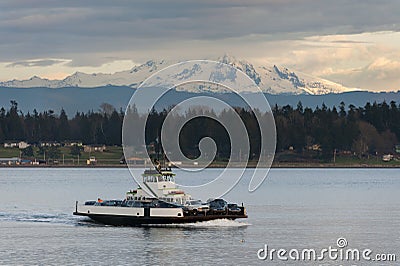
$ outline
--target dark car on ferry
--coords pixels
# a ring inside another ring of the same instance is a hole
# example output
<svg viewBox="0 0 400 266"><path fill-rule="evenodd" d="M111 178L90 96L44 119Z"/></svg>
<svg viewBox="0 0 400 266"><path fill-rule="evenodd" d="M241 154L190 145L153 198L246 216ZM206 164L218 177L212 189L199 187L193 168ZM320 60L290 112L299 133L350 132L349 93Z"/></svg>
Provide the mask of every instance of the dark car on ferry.
<svg viewBox="0 0 400 266"><path fill-rule="evenodd" d="M237 204L235 204L231 203L233 204L228 204L228 209L229 213L234 214L239 214L243 211L242 210Z"/></svg>
<svg viewBox="0 0 400 266"><path fill-rule="evenodd" d="M206 202L209 204L210 210L213 214L220 214L227 213L228 209L228 205L226 201L222 199L211 199Z"/></svg>

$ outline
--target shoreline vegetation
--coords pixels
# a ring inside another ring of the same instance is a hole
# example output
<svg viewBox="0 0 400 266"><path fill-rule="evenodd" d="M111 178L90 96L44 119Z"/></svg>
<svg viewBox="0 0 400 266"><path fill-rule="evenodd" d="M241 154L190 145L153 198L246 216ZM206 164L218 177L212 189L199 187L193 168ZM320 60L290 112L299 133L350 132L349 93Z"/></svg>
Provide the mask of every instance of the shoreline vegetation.
<svg viewBox="0 0 400 266"><path fill-rule="evenodd" d="M122 124L125 118L129 121L126 128L129 132L135 132L135 125L142 125L141 121L146 118L138 112L135 106L130 106L125 113L106 103L102 104L98 112L78 113L70 119L62 109L58 116L53 110L23 114L15 101L11 101L11 106L8 110L0 107L0 166L33 167L125 167L125 163L143 165L146 152L157 158L156 154L163 154L160 132L169 110L158 111L154 108L147 117L146 130L128 141L134 152L125 159L122 147ZM400 105L393 101L388 104L385 101L381 103L367 103L364 107L346 106L343 101L338 107L329 108L323 104L315 109L305 107L299 102L296 108L289 106L274 106L271 111L274 117L276 128L276 152L272 168L355 168L378 167L383 168L400 167ZM199 143L205 136L215 140L217 150L215 159L210 167L225 167L229 159L235 162L233 167L256 167L258 159L261 155L260 129L253 111L245 108L215 113L205 110L191 110L197 117L186 123L179 133L180 151L190 159L199 158L200 154ZM238 113L247 130L250 147L248 152L242 153L241 149L231 154L230 137L223 126L216 121L229 121L234 112ZM174 121L185 121L189 114L174 115ZM210 113L215 120L203 116ZM145 144L139 141L142 137L146 140ZM187 165L186 167L199 167L196 165ZM178 151L170 150L172 154Z"/></svg>
<svg viewBox="0 0 400 266"><path fill-rule="evenodd" d="M81 151L79 156L70 154L70 147L58 147L59 156L57 160L51 159L44 155L32 157L26 157L22 156L21 163L14 163L0 162L0 168L10 167L27 168L126 168L127 166L123 159L123 148L116 146L107 146L105 150L99 151ZM310 157L306 158L303 154L299 154L294 151L287 151L283 152L277 152L271 168L400 168L400 160L396 157L388 161L383 161L382 156L378 156L359 157L353 154L341 155L336 155L334 159L327 160L325 161ZM19 148L8 148L0 147L0 158L20 158L21 152ZM228 162L228 159L217 159L207 168L225 168ZM131 163L136 167L150 167L149 161L145 166L143 159L137 158L141 160ZM246 167L245 162L232 162L232 168L239 168ZM247 168L256 168L258 161L254 159L248 161ZM183 165L177 164L187 168L195 168L199 166L187 164ZM35 154L40 150L35 146L33 150ZM30 159L30 163L23 163L24 159ZM95 158L95 163L90 162L90 158ZM39 163L33 165L34 160Z"/></svg>
<svg viewBox="0 0 400 266"><path fill-rule="evenodd" d="M309 163L286 162L284 163L273 163L271 166L272 169L287 168L350 168L400 168L400 162L396 162L392 163L390 162L368 163L364 162L356 163L317 163L319 162ZM69 168L128 168L127 164L109 164L101 163L89 165L83 163L81 164L46 164L34 165L30 164L16 165L0 165L0 169L4 168ZM212 163L206 168L226 168L226 163ZM150 167L149 164L145 165L136 164L134 168L146 168ZM256 163L250 162L246 168L252 169L256 167ZM192 165L180 165L180 167L191 168L199 168ZM235 169L244 167L240 165L234 165L229 168Z"/></svg>

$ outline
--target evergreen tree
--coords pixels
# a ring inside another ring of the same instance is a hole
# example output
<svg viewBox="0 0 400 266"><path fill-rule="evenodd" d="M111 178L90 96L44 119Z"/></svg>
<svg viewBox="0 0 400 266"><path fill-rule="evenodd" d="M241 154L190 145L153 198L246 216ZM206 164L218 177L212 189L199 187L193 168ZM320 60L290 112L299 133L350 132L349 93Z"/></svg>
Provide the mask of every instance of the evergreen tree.
<svg viewBox="0 0 400 266"><path fill-rule="evenodd" d="M5 123L6 132L5 130L5 137L10 140L24 140L24 133L23 126L20 115L19 114L18 106L17 102L12 100L11 102L10 100L11 106L10 110L6 113L5 118L6 122Z"/></svg>
<svg viewBox="0 0 400 266"><path fill-rule="evenodd" d="M61 142L62 141L70 140L70 127L69 123L68 118L64 109L61 109L60 115L58 121L58 136L57 140Z"/></svg>
<svg viewBox="0 0 400 266"><path fill-rule="evenodd" d="M22 156L25 157L33 157L34 155L33 147L31 146L26 147L28 148L22 149Z"/></svg>
<svg viewBox="0 0 400 266"><path fill-rule="evenodd" d="M52 146L50 147L49 147L47 151L47 155L46 157L50 159L59 159L61 156L61 152L59 148L60 147Z"/></svg>
<svg viewBox="0 0 400 266"><path fill-rule="evenodd" d="M80 156L83 149L82 147L77 145L74 145L70 147L70 154L74 156L78 156L78 155Z"/></svg>

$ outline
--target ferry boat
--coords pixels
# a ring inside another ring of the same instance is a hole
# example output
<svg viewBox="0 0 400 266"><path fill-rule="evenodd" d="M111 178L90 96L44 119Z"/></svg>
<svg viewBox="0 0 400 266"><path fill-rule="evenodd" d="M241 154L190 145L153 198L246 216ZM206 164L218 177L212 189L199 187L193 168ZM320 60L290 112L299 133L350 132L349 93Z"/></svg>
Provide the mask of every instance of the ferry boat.
<svg viewBox="0 0 400 266"><path fill-rule="evenodd" d="M222 199L211 199L204 203L199 200L194 200L190 195L179 189L175 182L175 175L170 168L161 169L159 165L153 170L145 170L142 176L143 180L143 186L155 196L150 196L146 191L139 186L137 189L128 191L124 200L107 200L87 201L83 204L76 203L74 215L87 216L96 222L108 225L123 226L137 226L146 225L169 224L191 223L219 219L227 219L234 220L240 218L248 218L247 213L243 203L239 206L233 203L228 203Z"/></svg>

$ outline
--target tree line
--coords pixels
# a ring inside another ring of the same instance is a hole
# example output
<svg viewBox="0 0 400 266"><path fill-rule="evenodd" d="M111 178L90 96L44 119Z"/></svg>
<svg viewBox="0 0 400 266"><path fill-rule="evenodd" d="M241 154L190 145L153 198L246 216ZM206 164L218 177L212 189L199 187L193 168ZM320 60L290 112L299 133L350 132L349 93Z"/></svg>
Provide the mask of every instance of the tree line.
<svg viewBox="0 0 400 266"><path fill-rule="evenodd" d="M395 146L400 138L400 106L393 101L388 104L385 101L381 103L376 102L372 103L367 102L364 107L357 107L351 104L346 108L345 103L342 101L338 107L329 108L324 104L320 107L317 106L314 110L308 107L304 108L300 101L295 109L288 105L280 108L276 105L273 111L277 128L277 135L278 139L277 146L278 150L286 149L291 146L295 151L300 152L306 147L318 143L321 147L321 155L325 158L331 158L336 151L348 151L360 156L371 154L393 153Z"/></svg>
<svg viewBox="0 0 400 266"><path fill-rule="evenodd" d="M346 106L343 101L338 107L328 107L324 104L320 107L312 108L304 107L300 101L295 108L289 105L283 106L273 106L272 111L275 119L277 134L277 151L293 150L294 153L303 154L311 147L317 145L319 157L330 160L335 152L349 152L359 155L391 153L400 138L400 106L393 101L389 103L384 102L380 103L367 103L362 108L351 105ZM11 101L10 108L0 108L0 144L9 141L25 141L29 143L39 143L45 141L65 142L70 141L80 141L87 144L122 145L122 125L125 113L105 103L101 105L98 111L78 112L70 119L62 108L58 115L52 110L40 112L35 111L24 114L19 110L17 102ZM195 157L199 155L198 143L201 138L208 136L216 141L219 158L230 158L230 142L229 137L225 129L221 124L210 118L196 118L187 123L183 128L179 137L182 150L187 156ZM250 158L256 158L260 152L260 133L254 113L250 110L245 108L236 108L235 110L243 120L250 137ZM149 115L145 134L147 144L155 143L159 136L161 126L169 111L165 109L161 111L152 110ZM134 107L128 109L127 114L143 119ZM225 112L214 116L230 115Z"/></svg>
<svg viewBox="0 0 400 266"><path fill-rule="evenodd" d="M10 107L7 111L4 107L0 109L0 143L7 141L24 141L34 144L50 141L58 142L73 141L80 141L87 144L121 145L121 127L124 114L122 110L118 111L108 104L102 104L98 112L90 111L86 113L81 112L77 112L74 117L68 118L66 113L62 108L59 114L56 114L54 110L50 110L39 112L35 110L31 113L23 114L18 108L17 102L11 101Z"/></svg>

